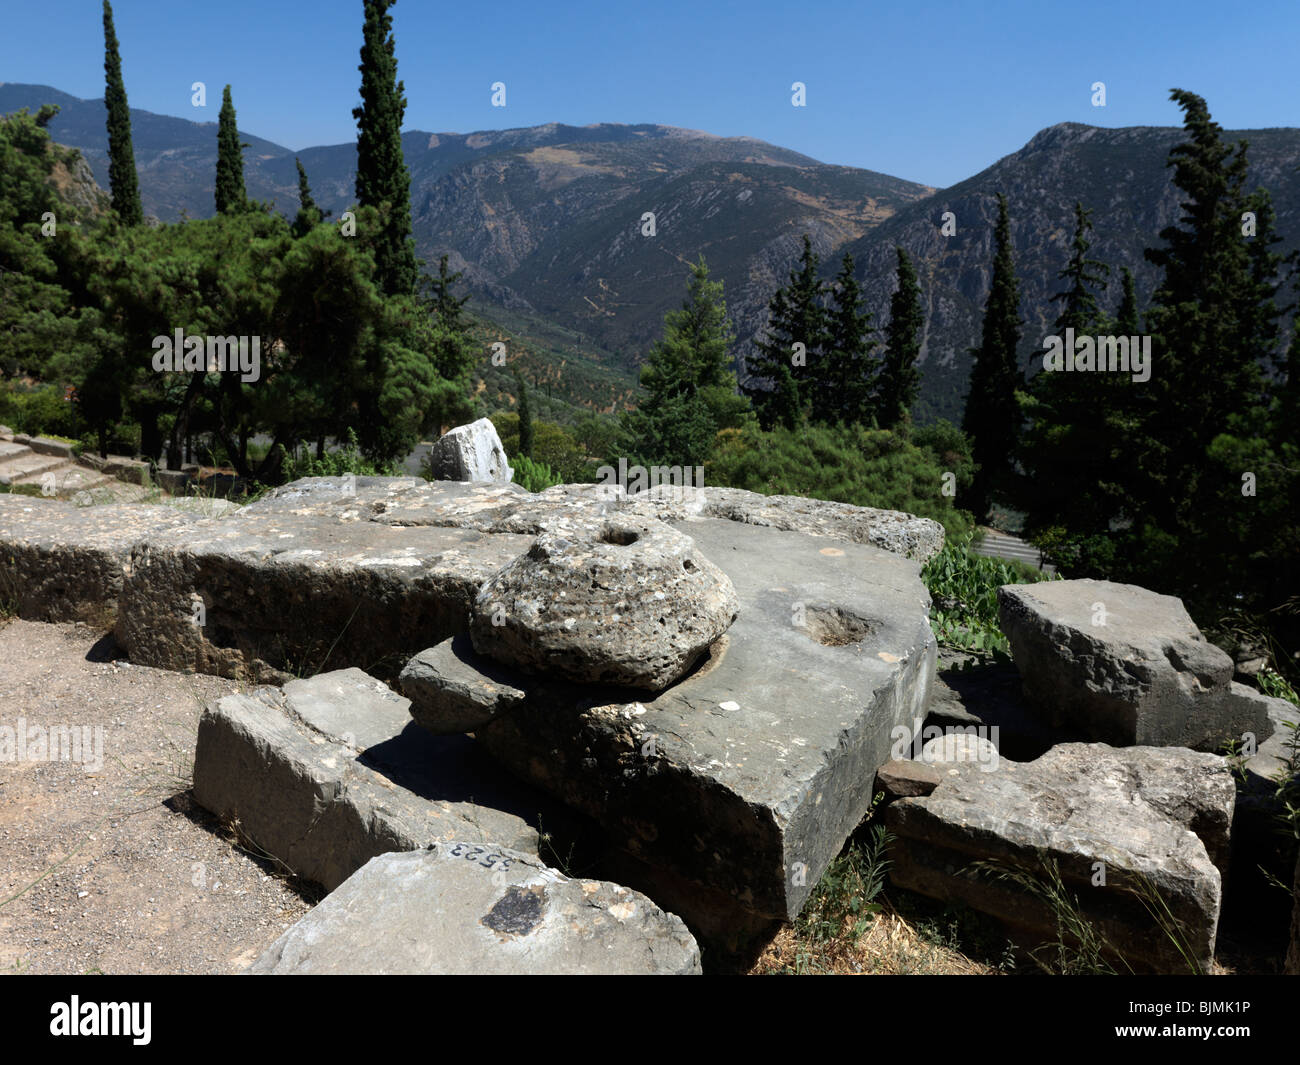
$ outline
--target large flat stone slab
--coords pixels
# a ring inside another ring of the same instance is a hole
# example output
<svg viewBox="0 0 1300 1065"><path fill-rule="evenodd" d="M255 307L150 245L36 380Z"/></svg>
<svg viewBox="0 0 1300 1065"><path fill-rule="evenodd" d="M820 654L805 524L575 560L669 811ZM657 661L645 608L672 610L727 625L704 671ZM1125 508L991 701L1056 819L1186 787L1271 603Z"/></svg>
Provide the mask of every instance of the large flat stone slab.
<svg viewBox="0 0 1300 1065"><path fill-rule="evenodd" d="M558 485L534 495L514 484L467 484L399 478L356 477L345 485L341 478L309 478L281 487L254 504L254 508L316 513L351 512L355 518L393 524L474 527L483 531L537 534L543 521L602 508L668 521L713 518L875 546L923 562L943 548L943 528L939 523L905 513L788 496L765 496L740 489L707 487L700 489L660 487L628 497L620 485Z"/></svg>
<svg viewBox="0 0 1300 1065"><path fill-rule="evenodd" d="M571 879L543 865L536 857L505 849L489 849L465 841L436 844L424 850L376 856L273 944L249 971L262 974L601 974L684 975L700 973L700 952L682 921L639 893L605 881Z"/></svg>
<svg viewBox="0 0 1300 1065"><path fill-rule="evenodd" d="M520 706L495 718L475 735L503 764L599 821L614 843L646 863L729 899L737 911L784 919L796 916L822 873L869 808L876 770L890 759L891 729L924 716L935 659L935 642L927 619L928 597L916 563L876 548L720 520L695 519L680 526L733 582L741 603L738 620L695 671L656 697L539 679ZM673 908L692 921L686 904L674 899Z"/></svg>
<svg viewBox="0 0 1300 1065"><path fill-rule="evenodd" d="M332 890L374 856L392 851L413 850L439 840L453 839L536 854L538 835L532 823L550 803L498 770L466 737L433 737L409 720L409 701L359 670L347 669L223 699L206 708L200 722L194 768L194 797L199 804L220 817L232 819L261 849L298 875Z"/></svg>
<svg viewBox="0 0 1300 1065"><path fill-rule="evenodd" d="M1235 797L1232 770L1224 758L1183 749L1140 747L1114 748L1101 744L1063 744L1027 764L1000 759L994 766L951 762L940 766L941 784L928 796L896 800L886 810L886 824L895 835L890 878L895 885L943 900L955 900L992 915L1043 943L1056 942L1057 918L1042 901L1010 881L974 871L973 862L992 861L1046 878L1045 860L1056 862L1067 893L1077 898L1082 911L1127 961L1163 972L1187 972L1186 963L1132 890L1144 884L1155 890L1183 929L1191 954L1204 969L1213 958Z"/></svg>
<svg viewBox="0 0 1300 1065"><path fill-rule="evenodd" d="M508 535L487 536L473 529L432 527L405 528L352 518L346 513L295 513L251 506L225 517L196 521L174 532L161 532L134 548L115 632L135 663L270 682L334 667L357 666L383 676L394 675L409 656L468 627L470 605L484 580L529 546L528 538Z"/></svg>
<svg viewBox="0 0 1300 1065"><path fill-rule="evenodd" d="M0 598L15 602L20 617L48 622L77 620L112 626L132 545L152 535L189 526L195 520L189 515L172 509L140 504L110 504L82 507L52 499L36 499L20 495L0 494Z"/></svg>
<svg viewBox="0 0 1300 1065"><path fill-rule="evenodd" d="M1179 600L1135 586L1095 580L1074 580L1003 586L998 592L1001 627L1008 637L1027 699L1054 725L1070 725L1091 738L1116 745L1184 746L1207 751L1221 750L1245 734L1266 735L1269 727L1265 705L1232 688L1233 662L1228 654L1205 640Z"/></svg>

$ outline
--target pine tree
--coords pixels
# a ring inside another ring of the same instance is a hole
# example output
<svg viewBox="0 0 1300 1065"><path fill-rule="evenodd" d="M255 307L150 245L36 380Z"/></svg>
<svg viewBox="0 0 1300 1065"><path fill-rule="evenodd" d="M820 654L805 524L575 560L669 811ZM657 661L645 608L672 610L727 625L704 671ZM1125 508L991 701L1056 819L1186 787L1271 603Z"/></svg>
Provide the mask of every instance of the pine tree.
<svg viewBox="0 0 1300 1065"><path fill-rule="evenodd" d="M1228 145L1201 96L1175 89L1170 96L1184 111L1184 127L1189 139L1171 149L1169 164L1174 170L1174 184L1183 194L1181 223L1161 230L1162 247L1147 250L1146 258L1163 270L1147 316L1153 347L1153 378L1140 394L1140 438L1134 444L1146 452L1138 492L1145 517L1171 535L1199 524L1197 513L1205 451L1216 434L1226 432L1234 415L1249 424L1259 419L1265 400L1261 367L1274 353L1278 310L1273 300L1280 258L1268 248L1275 242L1267 196L1245 193L1247 144ZM1243 213L1256 212L1256 236L1243 236Z"/></svg>
<svg viewBox="0 0 1300 1065"><path fill-rule="evenodd" d="M827 316L827 339L822 371L813 377L813 420L828 425L851 424L869 424L871 416L872 363L871 354L877 345L873 338L872 315L865 310L861 286L854 275L854 259L846 251L832 290L832 303Z"/></svg>
<svg viewBox="0 0 1300 1065"><path fill-rule="evenodd" d="M978 467L972 488L971 508L978 521L984 519L996 493L1003 490L1009 478L1011 459L1017 435L1018 416L1015 391L1022 378L1017 353L1021 335L1018 299L1006 197L999 192L992 280L984 317L980 347L971 350L974 360L962 428L972 439L974 457Z"/></svg>
<svg viewBox="0 0 1300 1065"><path fill-rule="evenodd" d="M810 238L805 234L798 266L790 271L788 284L775 292L769 304L769 321L764 337L755 344L757 353L749 367L750 379L741 389L752 401L761 425L766 429L778 423L790 428L802 419L803 402L807 401L813 376L823 374L826 368L818 363L827 347L826 315L822 303L826 285L818 278L819 258L812 250ZM799 358L798 345L803 345L803 358Z"/></svg>
<svg viewBox="0 0 1300 1065"><path fill-rule="evenodd" d="M880 428L894 429L907 419L919 393L920 375L916 365L920 350L920 336L924 323L917 277L909 257L902 247L897 246L897 287L891 298L890 315L885 356L878 379L874 407Z"/></svg>
<svg viewBox="0 0 1300 1065"><path fill-rule="evenodd" d="M737 392L736 378L729 352L733 336L726 310L722 283L710 281L706 262L702 256L693 266L683 307L665 314L664 337L652 347L640 374L646 397L637 410L625 413L621 422L624 446L631 460L644 464L699 464L705 461L719 429L742 427L749 419L749 402Z"/></svg>
<svg viewBox="0 0 1300 1065"><path fill-rule="evenodd" d="M109 158L109 173L113 207L121 221L128 226L142 225L143 215L132 145L130 113L122 75L118 43L115 32L110 0L103 0L103 24L105 39L105 56L107 127Z"/></svg>
<svg viewBox="0 0 1300 1065"><path fill-rule="evenodd" d="M315 202L310 190L307 173L300 160L295 158L298 175L299 195L300 205L292 229L295 237L301 238L322 222L329 213L321 210Z"/></svg>
<svg viewBox="0 0 1300 1065"><path fill-rule="evenodd" d="M249 206L246 194L242 154L243 146L240 141L235 109L233 105L230 85L225 85L223 92L223 100L218 122L218 154L215 187L216 211L221 214L238 214L247 211Z"/></svg>
<svg viewBox="0 0 1300 1065"><path fill-rule="evenodd" d="M386 212L382 230L376 241L377 276L382 290L389 294L412 294L416 289L418 276L410 216L410 175L403 156L401 130L405 109L404 84L398 80L391 15L387 14L392 0L365 0L364 40L361 50L361 105L352 112L358 124L358 156L355 195L362 206L377 206Z"/></svg>
<svg viewBox="0 0 1300 1065"><path fill-rule="evenodd" d="M1124 469L1124 424L1133 382L1122 374L1101 371L1083 372L1049 370L1043 367L1019 398L1025 426L1019 442L1018 459L1025 476L1018 486L1027 532L1052 545L1060 560L1091 567L1109 559L1109 525L1124 514L1124 494L1115 473ZM1063 306L1053 327L1063 346L1070 337L1106 335L1112 328L1101 310L1097 292L1106 287L1109 267L1090 257L1091 212L1076 202L1074 209L1075 227L1068 261L1057 277L1069 286L1050 298ZM1130 304L1120 311L1125 322L1137 316L1131 274L1125 271L1125 291ZM1064 350L1073 357L1073 346Z"/></svg>
<svg viewBox="0 0 1300 1065"><path fill-rule="evenodd" d="M519 440L518 454L532 459L534 442L534 429L528 390L521 373L516 369L515 378L518 394Z"/></svg>
<svg viewBox="0 0 1300 1065"><path fill-rule="evenodd" d="M1069 281L1069 288L1051 297L1054 302L1060 302L1062 307L1054 326L1057 333L1062 335L1067 328L1074 329L1076 333L1083 333L1100 323L1101 314L1095 290L1100 291L1107 287L1108 265L1087 256L1091 246L1088 235L1092 228L1091 211L1084 209L1082 202L1076 202L1074 209L1075 225L1071 256L1066 266L1058 274L1058 279Z"/></svg>

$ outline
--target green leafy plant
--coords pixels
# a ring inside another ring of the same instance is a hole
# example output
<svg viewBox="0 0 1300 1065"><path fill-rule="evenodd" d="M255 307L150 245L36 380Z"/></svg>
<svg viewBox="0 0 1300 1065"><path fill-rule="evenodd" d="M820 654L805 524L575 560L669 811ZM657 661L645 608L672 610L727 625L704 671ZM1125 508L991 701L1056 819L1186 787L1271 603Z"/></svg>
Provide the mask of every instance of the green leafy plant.
<svg viewBox="0 0 1300 1065"><path fill-rule="evenodd" d="M922 569L922 579L930 592L932 600L931 623L937 640L945 646L991 656L999 660L1009 660L1010 646L999 625L997 591L1002 585L1038 582L1053 578L1023 563L980 556L972 552L973 534L950 540Z"/></svg>
<svg viewBox="0 0 1300 1065"><path fill-rule="evenodd" d="M539 492L549 487L563 483L560 477L545 463L533 460L518 454L510 460L514 470L514 482L531 492Z"/></svg>

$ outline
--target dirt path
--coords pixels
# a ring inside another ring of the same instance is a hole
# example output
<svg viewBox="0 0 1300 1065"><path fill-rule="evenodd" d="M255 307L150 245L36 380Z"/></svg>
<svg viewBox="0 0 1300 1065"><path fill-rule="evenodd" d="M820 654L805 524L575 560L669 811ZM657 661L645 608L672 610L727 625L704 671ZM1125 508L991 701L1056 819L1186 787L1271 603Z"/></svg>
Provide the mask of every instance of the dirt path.
<svg viewBox="0 0 1300 1065"><path fill-rule="evenodd" d="M112 661L119 653L86 627L0 619L0 973L229 973L241 970L310 907L302 897L238 847L188 798L198 718L206 701L241 688L237 683L209 676L179 674ZM76 727L83 763L49 759L38 743L54 727ZM17 736L20 717L27 734L24 751ZM102 751L102 769L93 770Z"/></svg>

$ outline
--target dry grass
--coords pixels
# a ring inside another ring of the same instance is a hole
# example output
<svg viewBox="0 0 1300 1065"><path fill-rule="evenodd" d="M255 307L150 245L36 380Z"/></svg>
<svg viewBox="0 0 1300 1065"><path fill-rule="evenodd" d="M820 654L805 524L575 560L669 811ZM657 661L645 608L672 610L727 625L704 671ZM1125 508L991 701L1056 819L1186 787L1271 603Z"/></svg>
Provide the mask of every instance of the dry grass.
<svg viewBox="0 0 1300 1065"><path fill-rule="evenodd" d="M958 951L935 940L898 912L884 895L879 897L882 908L855 942L851 933L851 919L845 919L844 934L824 943L814 945L800 939L792 926L785 926L768 946L750 971L751 975L799 974L864 975L998 975L1000 970L967 957Z"/></svg>

